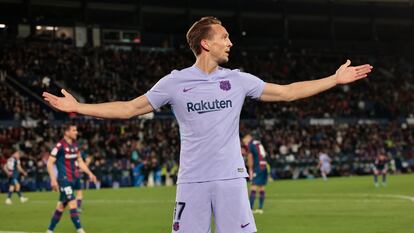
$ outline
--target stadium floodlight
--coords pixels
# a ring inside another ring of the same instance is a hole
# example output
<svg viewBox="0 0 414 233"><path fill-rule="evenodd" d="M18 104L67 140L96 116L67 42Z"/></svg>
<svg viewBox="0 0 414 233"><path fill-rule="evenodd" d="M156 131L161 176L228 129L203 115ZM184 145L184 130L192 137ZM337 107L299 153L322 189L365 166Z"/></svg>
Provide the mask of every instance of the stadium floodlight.
<svg viewBox="0 0 414 233"><path fill-rule="evenodd" d="M0 24L0 28L6 28L6 24Z"/></svg>
<svg viewBox="0 0 414 233"><path fill-rule="evenodd" d="M36 26L36 30L42 30L42 26Z"/></svg>

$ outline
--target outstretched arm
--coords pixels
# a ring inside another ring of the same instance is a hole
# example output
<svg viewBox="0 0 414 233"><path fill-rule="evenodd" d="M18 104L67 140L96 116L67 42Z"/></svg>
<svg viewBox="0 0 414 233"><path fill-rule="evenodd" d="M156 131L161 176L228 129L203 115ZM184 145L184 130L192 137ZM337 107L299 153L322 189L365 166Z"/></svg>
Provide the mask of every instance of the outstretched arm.
<svg viewBox="0 0 414 233"><path fill-rule="evenodd" d="M309 97L329 89L339 84L343 84L350 83L363 78L367 77L368 73L370 73L373 67L368 64L357 66L350 66L351 62L349 59L347 62L339 67L335 74L328 77L316 80L308 81L297 82L287 85L279 85L270 83L266 83L262 94L260 100L268 102L281 101L292 101L303 98Z"/></svg>
<svg viewBox="0 0 414 233"><path fill-rule="evenodd" d="M143 95L129 101L123 101L111 102L96 104L86 104L80 103L69 93L63 89L62 90L63 97L59 97L46 92L43 93L44 99L51 104L51 106L61 111L66 112L76 112L81 114L86 115L102 118L112 118L126 119L130 118L134 116L141 115L150 112L154 110L146 97Z"/></svg>

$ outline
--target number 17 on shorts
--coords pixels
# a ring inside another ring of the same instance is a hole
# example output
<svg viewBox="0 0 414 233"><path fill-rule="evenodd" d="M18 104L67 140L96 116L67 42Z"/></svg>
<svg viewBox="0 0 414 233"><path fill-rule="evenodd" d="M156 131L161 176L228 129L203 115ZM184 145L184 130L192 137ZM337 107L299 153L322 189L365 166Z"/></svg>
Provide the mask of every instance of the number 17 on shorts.
<svg viewBox="0 0 414 233"><path fill-rule="evenodd" d="M186 204L185 202L176 202L175 204L173 220L174 221L173 228L174 231L178 231L180 227L179 223L181 219L183 212L185 208Z"/></svg>

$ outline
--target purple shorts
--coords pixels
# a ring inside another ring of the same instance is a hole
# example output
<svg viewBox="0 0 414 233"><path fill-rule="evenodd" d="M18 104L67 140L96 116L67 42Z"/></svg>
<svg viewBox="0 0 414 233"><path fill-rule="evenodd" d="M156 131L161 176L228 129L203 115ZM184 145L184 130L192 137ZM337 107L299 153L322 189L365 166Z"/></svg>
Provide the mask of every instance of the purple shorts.
<svg viewBox="0 0 414 233"><path fill-rule="evenodd" d="M223 180L194 183L183 183L177 185L176 198L173 220L172 233L211 233L211 226L212 216L214 216L215 228L215 233L252 233L257 231L253 215L250 206L248 195L247 183L245 178L238 178L236 179Z"/></svg>

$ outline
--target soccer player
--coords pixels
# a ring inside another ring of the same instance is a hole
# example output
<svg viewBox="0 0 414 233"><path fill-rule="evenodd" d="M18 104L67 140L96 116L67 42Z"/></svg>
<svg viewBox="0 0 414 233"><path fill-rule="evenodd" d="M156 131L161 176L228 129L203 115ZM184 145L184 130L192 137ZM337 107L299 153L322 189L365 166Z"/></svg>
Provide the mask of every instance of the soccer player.
<svg viewBox="0 0 414 233"><path fill-rule="evenodd" d="M324 181L327 181L327 175L330 173L331 169L331 159L328 155L328 154L323 151L322 151L320 152L319 153L319 159L318 168L320 169L321 175Z"/></svg>
<svg viewBox="0 0 414 233"><path fill-rule="evenodd" d="M375 187L379 187L378 180L378 175L382 175L382 186L386 187L386 181L388 169L388 159L385 155L384 151L381 151L376 157L376 158L373 165L374 181L374 183Z"/></svg>
<svg viewBox="0 0 414 233"><path fill-rule="evenodd" d="M88 188L88 180L87 175L81 172L79 176L80 177L76 179L74 187L74 190L76 190L76 197L78 213L82 211L82 202L83 198L82 185L82 179L86 189L87 186ZM86 143L81 146L83 147L81 151L80 152L81 158L88 167L89 167L90 162L90 158L87 158L88 155L85 147ZM76 166L79 166L78 162L75 162Z"/></svg>
<svg viewBox="0 0 414 233"><path fill-rule="evenodd" d="M351 67L349 59L332 75L323 79L293 83L288 85L279 85L265 82L249 73L223 68L218 65L228 62L232 45L228 33L216 17L204 17L193 24L187 33L187 40L196 57L195 65L181 70L175 70L161 79L147 93L129 101L120 101L96 104L80 104L67 90L62 90L63 98L44 92L43 96L54 108L67 112L72 112L102 118L113 118L126 119L153 111L167 104L171 105L179 125L181 144L179 173L177 182L176 201L172 232L189 233L209 232L211 227L211 219L214 214L216 232L256 232L256 227L249 202L246 178L247 174L241 154L239 134L239 119L243 103L246 97L268 102L281 101L291 101L311 96L341 84L349 83L367 76L372 68L369 64Z"/></svg>
<svg viewBox="0 0 414 233"><path fill-rule="evenodd" d="M78 133L76 125L72 124L65 124L63 127L64 135L63 139L58 142L52 150L48 160L47 167L50 179L52 189L60 192L60 197L48 228L47 233L52 233L57 225L66 206L69 206L71 219L78 233L85 233L81 225L77 209L77 203L75 195L75 188L76 184L79 180L79 172L78 167L84 171L88 175L92 182L96 182L96 178L84 162L80 155L76 142L77 135ZM55 163L58 173L56 177L53 167ZM79 165L76 166L76 161Z"/></svg>
<svg viewBox="0 0 414 233"><path fill-rule="evenodd" d="M20 172L23 176L27 176L27 174L25 170L21 167L20 158L20 151L18 150L17 149L7 161L5 165L3 167L4 172L6 173L9 178L9 189L6 201L4 202L8 205L11 205L12 203L11 197L14 191L16 192L20 199L20 202L23 203L27 202L29 198L23 197L23 196L20 190L21 187L19 182L20 174Z"/></svg>
<svg viewBox="0 0 414 233"><path fill-rule="evenodd" d="M249 175L252 182L250 196L250 204L252 211L253 209L257 191L258 189L260 194L259 199L259 208L255 210L253 213L263 214L263 208L265 197L265 185L267 184L268 176L267 163L265 159L266 157L266 152L261 142L253 138L251 134L247 134L242 138L243 143L247 148L248 152L248 156L247 163L248 163Z"/></svg>

